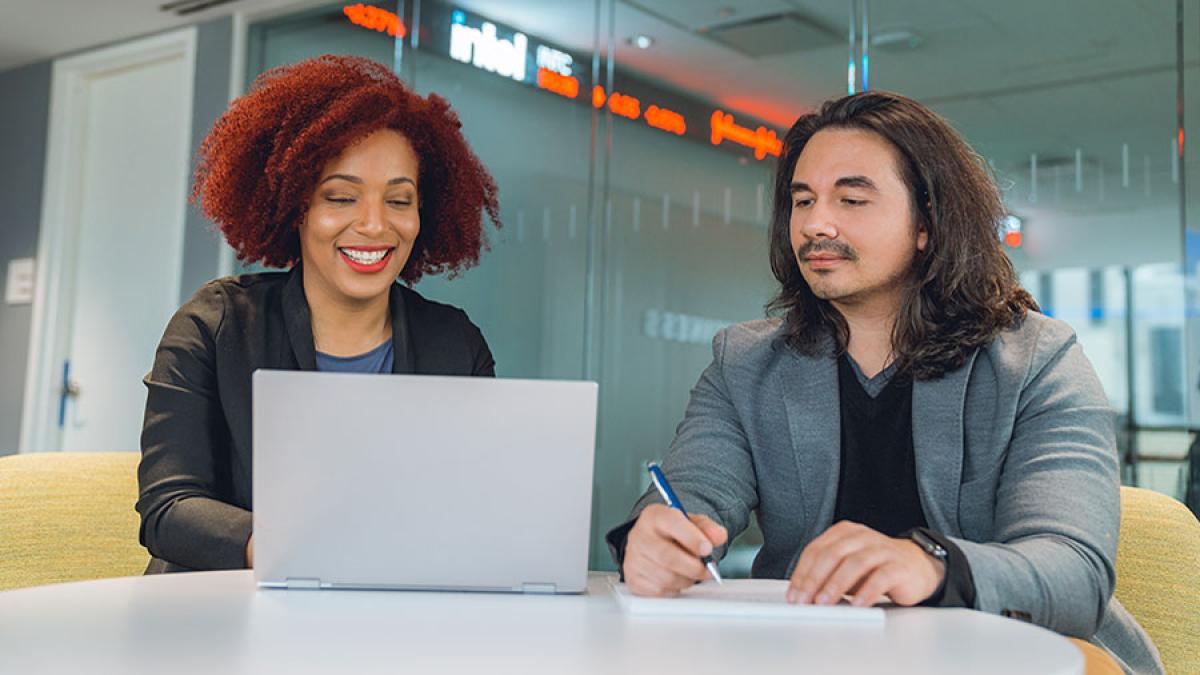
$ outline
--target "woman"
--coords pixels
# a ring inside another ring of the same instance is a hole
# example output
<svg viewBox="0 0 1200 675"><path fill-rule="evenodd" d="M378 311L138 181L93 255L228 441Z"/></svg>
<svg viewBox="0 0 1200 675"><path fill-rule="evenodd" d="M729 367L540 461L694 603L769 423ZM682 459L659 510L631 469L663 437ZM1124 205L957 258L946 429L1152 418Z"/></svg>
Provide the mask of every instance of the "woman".
<svg viewBox="0 0 1200 675"><path fill-rule="evenodd" d="M461 310L427 300L395 280L413 283L426 274L456 273L476 263L486 243L481 221L484 209L499 226L496 184L463 139L457 117L442 97L414 95L388 68L366 59L328 55L265 72L214 126L201 148L193 196L243 260L291 270L218 279L201 288L172 318L159 345L152 371L145 379L148 394L139 470L141 541L154 557L146 573L253 566L251 471L251 374L257 368L494 376L494 361L482 334Z"/></svg>

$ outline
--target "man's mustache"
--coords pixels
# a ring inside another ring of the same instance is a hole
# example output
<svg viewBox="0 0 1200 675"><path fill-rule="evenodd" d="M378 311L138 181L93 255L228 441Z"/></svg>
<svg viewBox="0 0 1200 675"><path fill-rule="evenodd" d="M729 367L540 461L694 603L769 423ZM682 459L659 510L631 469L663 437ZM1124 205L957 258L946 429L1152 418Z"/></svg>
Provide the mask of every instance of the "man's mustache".
<svg viewBox="0 0 1200 675"><path fill-rule="evenodd" d="M858 258L856 252L849 245L839 241L821 240L813 240L803 245L797 250L796 255L798 260L802 260L811 255L821 253L830 253L838 256L850 261L856 261Z"/></svg>

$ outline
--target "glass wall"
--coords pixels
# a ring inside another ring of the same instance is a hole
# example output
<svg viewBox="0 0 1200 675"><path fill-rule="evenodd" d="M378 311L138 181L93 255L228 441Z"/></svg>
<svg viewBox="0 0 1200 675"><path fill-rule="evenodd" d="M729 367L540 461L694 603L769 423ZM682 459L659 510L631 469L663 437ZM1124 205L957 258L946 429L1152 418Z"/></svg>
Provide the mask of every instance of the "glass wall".
<svg viewBox="0 0 1200 675"><path fill-rule="evenodd" d="M1197 155L1186 140L1189 129L1193 135L1200 127L1200 102L1197 98L1200 88L1200 25L1194 3L1186 6L1181 0L1174 33L1179 67L1180 103L1177 115L1181 123L1178 135L1180 141L1182 180L1183 261L1186 351L1185 390L1188 394L1188 426L1191 430L1200 428L1200 334L1200 168L1197 164ZM1184 499L1196 514L1200 514L1200 447L1194 436L1186 460L1187 470L1180 472L1185 486L1183 492ZM1181 443L1175 443L1171 445L1173 452Z"/></svg>
<svg viewBox="0 0 1200 675"><path fill-rule="evenodd" d="M593 379L601 384L591 566L611 569L602 533L622 521L646 484L644 462L664 454L699 372L711 361L710 337L724 324L761 318L774 289L767 261L766 236L777 142L797 115L827 99L864 86L897 91L923 101L948 118L994 167L1012 215L1007 248L1025 284L1048 313L1070 323L1095 366L1119 421L1126 480L1182 497L1192 422L1200 418L1196 282L1200 245L1183 246L1184 191L1200 174L1180 157L1178 79L1198 87L1195 27L1178 42L1176 3L1058 2L787 0L522 0L513 2L406 0L397 2L336 4L253 26L248 74L322 53L352 53L389 63L417 90L446 96L461 116L465 134L499 183L503 222L480 266L454 279L426 278L416 288L428 297L465 308L490 341L502 377ZM757 536L753 529L724 564L731 574L745 573Z"/></svg>

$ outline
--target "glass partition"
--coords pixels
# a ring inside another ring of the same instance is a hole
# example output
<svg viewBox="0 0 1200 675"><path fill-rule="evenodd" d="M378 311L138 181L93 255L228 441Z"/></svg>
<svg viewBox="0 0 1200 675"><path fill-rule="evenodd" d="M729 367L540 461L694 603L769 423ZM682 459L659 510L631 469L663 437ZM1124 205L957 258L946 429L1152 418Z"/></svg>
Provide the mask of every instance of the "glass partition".
<svg viewBox="0 0 1200 675"><path fill-rule="evenodd" d="M1194 135L1200 128L1200 106L1196 103L1200 85L1200 24L1197 20L1195 6L1179 2L1175 31L1180 89L1177 93L1179 102L1177 115L1180 163L1183 177L1181 194L1183 198L1183 273L1185 281L1184 297L1186 310L1185 328L1186 346L1185 358L1186 362L1185 390L1188 400L1188 427L1191 440L1184 470L1180 472L1183 487L1180 491L1193 512L1200 516L1200 443L1197 443L1195 430L1200 428L1200 314L1200 164L1186 139L1189 131Z"/></svg>
<svg viewBox="0 0 1200 675"><path fill-rule="evenodd" d="M249 73L323 52L354 53L390 63L417 91L443 94L460 114L465 134L499 183L503 224L479 266L456 279L426 278L416 288L426 296L463 307L482 328L495 353L501 377L596 379L601 390L590 565L612 569L602 534L621 522L647 483L643 463L665 453L695 381L711 359L710 338L724 324L760 318L775 288L768 266L766 237L777 141L800 113L851 89L882 88L913 96L947 117L993 166L1013 218L999 231L1024 283L1049 313L1070 323L1095 366L1118 420L1126 480L1182 497L1190 430L1200 414L1196 276L1200 244L1182 245L1186 187L1200 180L1180 147L1178 79L1198 91L1195 24L1179 43L1176 3L1131 4L1072 0L1056 3L825 0L809 4L775 0L577 0L573 2L404 0L396 2L334 4L253 26ZM757 542L752 528L723 564L730 575L744 574Z"/></svg>
<svg viewBox="0 0 1200 675"><path fill-rule="evenodd" d="M947 2L872 3L871 86L912 95L947 117L991 164L1002 184L1006 204L1021 226L1008 251L1022 278L1047 313L1069 323L1100 376L1118 420L1125 480L1182 497L1180 472L1189 441L1189 404L1196 379L1188 377L1187 298L1182 222L1185 166L1181 159L1179 79L1186 73L1193 77L1198 63L1181 59L1176 30L1183 4L1130 5L1071 0L1046 4L959 3L932 25L912 20L947 8ZM907 40L891 39L908 32Z"/></svg>

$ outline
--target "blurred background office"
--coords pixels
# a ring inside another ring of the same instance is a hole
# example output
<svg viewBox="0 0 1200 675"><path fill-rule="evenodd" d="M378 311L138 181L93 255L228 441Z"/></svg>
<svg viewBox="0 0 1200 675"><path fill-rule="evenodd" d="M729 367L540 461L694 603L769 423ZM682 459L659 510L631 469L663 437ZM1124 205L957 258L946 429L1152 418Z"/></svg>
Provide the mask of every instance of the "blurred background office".
<svg viewBox="0 0 1200 675"><path fill-rule="evenodd" d="M475 149L498 180L504 223L479 267L455 279L426 278L417 287L424 295L466 308L492 344L500 377L594 379L601 385L590 566L612 568L601 538L646 487L644 462L662 456L682 415L690 388L711 358L710 337L724 324L760 318L773 289L765 242L777 141L798 115L828 98L871 87L913 96L948 118L992 165L1011 214L996 228L1024 283L1047 313L1071 324L1101 377L1117 420L1124 481L1185 499L1189 490L1188 451L1200 422L1199 169L1184 130L1200 128L1200 4L1195 0L648 0L407 0L371 3L287 2L283 0L62 0L32 3L0 2L0 256L5 272L0 320L0 454L70 450L137 450L145 394L141 382L167 318L209 278L247 271L187 200L196 147L228 101L268 68L325 53L360 54L390 65L419 92L437 92L451 100ZM752 529L724 563L731 575L745 574L757 542Z"/></svg>

